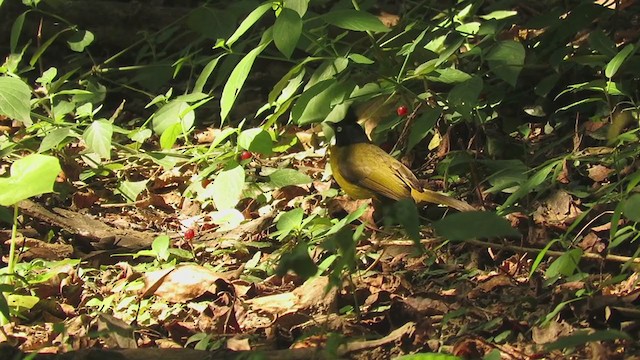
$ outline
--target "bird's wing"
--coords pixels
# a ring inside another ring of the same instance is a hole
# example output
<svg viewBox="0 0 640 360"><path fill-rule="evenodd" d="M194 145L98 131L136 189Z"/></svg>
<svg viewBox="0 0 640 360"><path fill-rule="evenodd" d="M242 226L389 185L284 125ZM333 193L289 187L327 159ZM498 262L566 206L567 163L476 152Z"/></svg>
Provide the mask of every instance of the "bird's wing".
<svg viewBox="0 0 640 360"><path fill-rule="evenodd" d="M357 185L368 189L385 197L395 200L411 197L411 187L416 185L417 189L421 189L418 181L408 168L378 147L371 144L355 144L350 146L341 160L340 167L342 175L349 181Z"/></svg>

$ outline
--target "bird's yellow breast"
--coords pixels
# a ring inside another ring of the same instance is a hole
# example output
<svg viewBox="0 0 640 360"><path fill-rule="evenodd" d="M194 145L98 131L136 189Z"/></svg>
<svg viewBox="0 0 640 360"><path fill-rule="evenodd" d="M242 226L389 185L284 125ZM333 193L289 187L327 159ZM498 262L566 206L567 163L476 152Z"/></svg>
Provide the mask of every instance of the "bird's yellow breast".
<svg viewBox="0 0 640 360"><path fill-rule="evenodd" d="M345 149L337 146L332 146L330 149L330 166L334 178L338 184L348 195L354 199L359 199L376 198L375 192L363 187L354 184L345 179L340 169L339 159L343 156Z"/></svg>

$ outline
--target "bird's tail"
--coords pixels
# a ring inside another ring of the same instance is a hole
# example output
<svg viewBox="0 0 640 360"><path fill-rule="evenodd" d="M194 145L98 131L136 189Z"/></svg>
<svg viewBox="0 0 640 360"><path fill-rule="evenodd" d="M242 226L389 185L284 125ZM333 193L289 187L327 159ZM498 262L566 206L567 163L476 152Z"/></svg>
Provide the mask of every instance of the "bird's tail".
<svg viewBox="0 0 640 360"><path fill-rule="evenodd" d="M426 189L419 191L412 188L411 194L414 199L417 203L423 202L427 202L432 203L443 205L453 208L459 211L475 211L476 209L468 203L434 191Z"/></svg>

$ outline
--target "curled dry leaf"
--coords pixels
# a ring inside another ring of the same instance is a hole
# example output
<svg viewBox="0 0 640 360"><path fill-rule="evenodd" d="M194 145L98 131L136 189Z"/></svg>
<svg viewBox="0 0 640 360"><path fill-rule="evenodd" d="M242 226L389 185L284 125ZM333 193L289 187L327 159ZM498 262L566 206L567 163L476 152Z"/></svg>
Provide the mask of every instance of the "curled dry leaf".
<svg viewBox="0 0 640 360"><path fill-rule="evenodd" d="M232 288L220 274L201 266L195 265L184 265L171 269L160 270L148 273L144 277L145 287L142 292L142 297L153 295L159 296L167 301L177 303L182 303L199 297L208 292L216 295L220 282L229 289Z"/></svg>

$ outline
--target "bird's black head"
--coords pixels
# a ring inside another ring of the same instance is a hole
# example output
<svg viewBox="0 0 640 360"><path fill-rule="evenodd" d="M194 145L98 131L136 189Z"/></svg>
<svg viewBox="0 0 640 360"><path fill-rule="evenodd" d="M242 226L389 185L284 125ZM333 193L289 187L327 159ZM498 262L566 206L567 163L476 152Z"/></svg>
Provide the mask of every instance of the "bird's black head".
<svg viewBox="0 0 640 360"><path fill-rule="evenodd" d="M345 146L358 143L369 143L370 141L362 127L357 122L357 117L352 109L349 109L344 119L337 123L332 124L335 133L336 143L337 146Z"/></svg>

